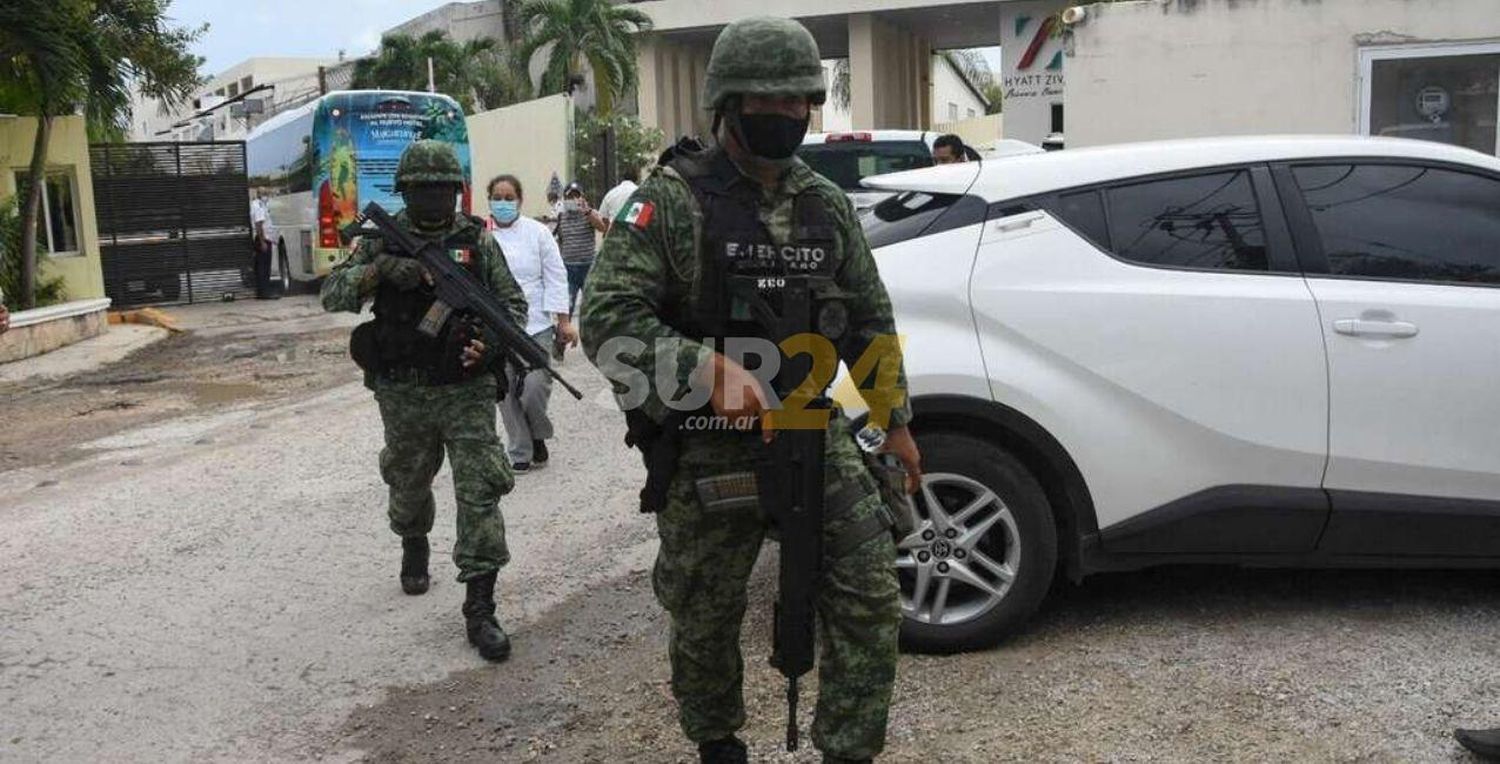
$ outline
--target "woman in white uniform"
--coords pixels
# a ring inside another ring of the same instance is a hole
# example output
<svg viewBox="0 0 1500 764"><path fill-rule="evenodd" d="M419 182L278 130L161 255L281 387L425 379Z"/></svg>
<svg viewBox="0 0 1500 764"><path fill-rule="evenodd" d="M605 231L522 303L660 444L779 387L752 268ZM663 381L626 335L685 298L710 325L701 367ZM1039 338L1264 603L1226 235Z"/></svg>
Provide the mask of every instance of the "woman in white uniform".
<svg viewBox="0 0 1500 764"><path fill-rule="evenodd" d="M490 208L490 232L502 249L511 272L524 292L529 308L526 330L544 348L552 348L555 340L560 345L578 345L578 335L570 320L567 275L555 238L545 225L519 213L523 190L520 181L512 175L502 174L490 181L488 188ZM507 455L516 474L523 474L545 465L549 457L546 441L553 437L553 427L547 412L552 379L542 371L533 371L525 376L520 395L516 393L516 380L511 376L509 390L500 407L507 438Z"/></svg>

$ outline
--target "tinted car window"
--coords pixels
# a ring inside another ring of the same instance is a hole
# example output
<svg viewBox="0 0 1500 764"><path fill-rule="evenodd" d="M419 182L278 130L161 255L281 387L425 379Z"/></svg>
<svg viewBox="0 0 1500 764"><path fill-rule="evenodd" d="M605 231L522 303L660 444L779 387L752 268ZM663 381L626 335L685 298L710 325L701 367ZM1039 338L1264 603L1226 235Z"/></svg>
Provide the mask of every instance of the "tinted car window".
<svg viewBox="0 0 1500 764"><path fill-rule="evenodd" d="M872 249L902 241L917 236L960 199L960 195L946 194L934 194L909 191L900 193L877 204L861 219L867 240Z"/></svg>
<svg viewBox="0 0 1500 764"><path fill-rule="evenodd" d="M1061 195L1044 206L1046 210L1086 236L1099 246L1108 248L1110 244L1103 203L1098 190L1090 190Z"/></svg>
<svg viewBox="0 0 1500 764"><path fill-rule="evenodd" d="M863 177L933 166L928 146L922 141L851 141L804 145L798 149L798 154L813 170L826 177L847 191L862 189L860 182Z"/></svg>
<svg viewBox="0 0 1500 764"><path fill-rule="evenodd" d="M1106 190L1110 250L1122 259L1149 265L1201 269L1264 271L1268 269L1264 229L1248 171L1242 170L1166 179L1116 187Z"/></svg>
<svg viewBox="0 0 1500 764"><path fill-rule="evenodd" d="M1500 181L1459 171L1417 166L1374 164L1294 167L1295 178L1304 195L1332 273L1340 275L1427 281L1500 283Z"/></svg>

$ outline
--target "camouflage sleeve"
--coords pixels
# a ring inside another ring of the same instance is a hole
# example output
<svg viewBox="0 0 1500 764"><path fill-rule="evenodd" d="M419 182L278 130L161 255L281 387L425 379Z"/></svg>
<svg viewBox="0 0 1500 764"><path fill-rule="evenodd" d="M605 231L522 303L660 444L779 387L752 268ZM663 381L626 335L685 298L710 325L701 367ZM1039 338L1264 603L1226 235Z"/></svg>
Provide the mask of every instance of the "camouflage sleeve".
<svg viewBox="0 0 1500 764"><path fill-rule="evenodd" d="M486 284L500 299L519 327L523 329L527 326L528 313L528 304L523 291L512 274L500 245L487 232L482 232L478 246L485 276Z"/></svg>
<svg viewBox="0 0 1500 764"><path fill-rule="evenodd" d="M671 300L681 298L670 287L691 281L680 276L696 257L694 242L693 203L685 184L657 173L650 178L629 199L606 236L585 285L581 301L579 324L585 355L613 382L618 403L624 411L636 407L660 423L670 412L664 401L676 399L688 386L697 369L711 357L713 349L676 331L662 320ZM658 363L672 363L676 368L658 371ZM676 390L660 390L661 383L675 384Z"/></svg>
<svg viewBox="0 0 1500 764"><path fill-rule="evenodd" d="M377 253L377 239L363 238L349 257L335 266L325 279L320 291L320 297L324 310L330 312L346 311L356 313L360 312L364 300L374 295L379 277L372 264Z"/></svg>
<svg viewBox="0 0 1500 764"><path fill-rule="evenodd" d="M836 277L841 291L845 293L849 310L849 328L839 346L840 359L853 371L868 352L872 352L871 360L879 357L880 363L895 365L896 372L894 392L898 394L899 405L891 406L888 428L903 427L911 421L911 409L906 397L907 383L892 306L868 244L849 199L842 192L832 194L831 210L837 222L846 256ZM884 403L869 393L871 378L853 380L873 412Z"/></svg>

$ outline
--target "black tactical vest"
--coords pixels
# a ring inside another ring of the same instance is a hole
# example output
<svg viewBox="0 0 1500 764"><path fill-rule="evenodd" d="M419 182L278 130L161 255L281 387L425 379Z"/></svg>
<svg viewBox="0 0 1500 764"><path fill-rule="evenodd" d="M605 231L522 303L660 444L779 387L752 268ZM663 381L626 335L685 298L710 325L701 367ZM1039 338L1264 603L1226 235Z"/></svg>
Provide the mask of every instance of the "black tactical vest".
<svg viewBox="0 0 1500 764"><path fill-rule="evenodd" d="M789 241L776 241L759 217L760 186L742 175L722 150L693 151L677 149L667 163L690 185L702 214L698 272L690 316L667 316L667 323L687 336L721 341L728 337L757 337L779 343L786 335L807 331L820 332L837 343L848 315L832 279L840 258L834 222L822 197L813 190L802 191L793 201L793 235ZM789 329L766 314L788 319L785 298L794 279L813 290L816 300L809 322Z"/></svg>
<svg viewBox="0 0 1500 764"><path fill-rule="evenodd" d="M472 335L470 328L461 316L453 316L435 338L418 331L418 326L436 300L433 289L424 282L414 289L403 291L382 282L377 289L372 309L375 317L371 323L381 372L403 374L416 371L424 375L431 384L448 384L458 382L474 375L477 371L463 369L460 358L462 349ZM479 264L478 236L486 235L480 222L450 236L442 244L478 279L485 279Z"/></svg>

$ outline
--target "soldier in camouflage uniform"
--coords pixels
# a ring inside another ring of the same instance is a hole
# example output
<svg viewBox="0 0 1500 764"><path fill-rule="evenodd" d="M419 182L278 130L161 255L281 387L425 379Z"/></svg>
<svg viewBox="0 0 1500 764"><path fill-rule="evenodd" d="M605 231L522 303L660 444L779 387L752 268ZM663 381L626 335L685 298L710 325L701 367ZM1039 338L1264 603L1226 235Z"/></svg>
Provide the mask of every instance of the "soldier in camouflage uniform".
<svg viewBox="0 0 1500 764"><path fill-rule="evenodd" d="M607 236L581 301L582 340L590 359L618 384L623 366L642 373L652 389L640 407L626 411L632 432L673 421L666 401L696 383L712 385L711 408L727 422L752 421L767 408L750 373L710 344L725 337L705 310L724 286L702 277L714 258L728 260L759 250L817 252L823 272L833 274L847 310L818 333L838 337L839 356L852 367L876 336L895 334L891 306L851 204L839 188L792 155L806 131L810 105L824 101L825 87L816 43L804 27L786 19L760 18L733 22L721 33L711 55L706 81L719 147L696 152L679 143L625 205ZM754 500L734 506L703 502L702 480L750 470L763 446L757 431L680 431L677 460L657 522L661 544L653 575L654 592L671 617L669 652L681 726L705 762L745 762L747 746L734 735L745 723L739 641L749 574L768 530L768 521ZM901 616L893 539L881 522L881 500L843 416L835 416L827 437L822 577L818 584L819 693L812 735L826 762L868 761L883 749ZM903 397L891 414L887 449L901 458L915 488L920 456L905 425L911 417ZM614 353L609 341L623 336L653 346L665 340L671 352Z"/></svg>
<svg viewBox="0 0 1500 764"><path fill-rule="evenodd" d="M373 298L375 319L354 330L350 351L365 373L365 384L374 392L384 426L385 446L380 456L380 474L389 487L388 513L391 530L402 538L401 588L408 594L423 594L429 587L427 535L433 526L435 507L431 485L446 452L452 466L457 512L457 537L451 556L468 591L463 608L469 640L486 660L503 661L510 653L509 640L495 617L494 588L498 570L509 561L498 500L512 489L514 480L495 430L496 379L489 368L494 349L480 331L454 317L434 339L417 331L417 325L435 299L428 279L417 260L387 250L379 238L364 238L348 259L335 267L322 286L321 297L325 310L359 312L365 300ZM401 155L394 183L406 204L395 220L426 239L443 240L451 253L499 297L519 324L524 324L528 307L497 243L485 233L482 221L454 211L465 179L456 154L445 142L426 140L413 142Z"/></svg>

